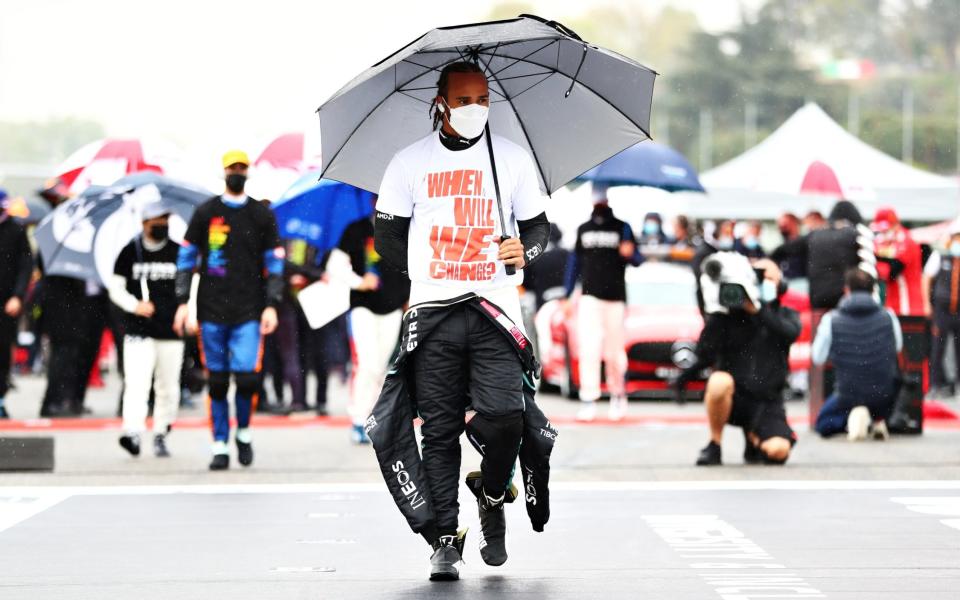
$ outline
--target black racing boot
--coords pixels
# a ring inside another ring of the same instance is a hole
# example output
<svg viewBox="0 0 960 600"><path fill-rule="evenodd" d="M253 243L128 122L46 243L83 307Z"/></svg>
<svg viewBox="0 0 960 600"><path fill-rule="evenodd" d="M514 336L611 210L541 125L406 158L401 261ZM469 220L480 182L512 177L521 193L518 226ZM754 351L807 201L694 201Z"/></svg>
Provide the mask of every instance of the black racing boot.
<svg viewBox="0 0 960 600"><path fill-rule="evenodd" d="M456 565L462 561L462 555L466 537L467 529L459 530L457 535L450 535L440 536L433 545L434 551L430 560L431 566L430 581L455 581L459 579L459 573Z"/></svg>
<svg viewBox="0 0 960 600"><path fill-rule="evenodd" d="M483 492L478 500L479 514L481 526L481 537L479 546L482 559L489 566L499 566L505 563L508 557L505 544L506 524L504 509L505 493L498 498L492 498Z"/></svg>
<svg viewBox="0 0 960 600"><path fill-rule="evenodd" d="M125 450L133 456L139 456L140 452L140 443L139 436L135 435L125 434L119 438L119 445Z"/></svg>
<svg viewBox="0 0 960 600"><path fill-rule="evenodd" d="M721 446L712 441L710 441L700 452L696 462L696 466L709 466L720 465L722 464L721 453Z"/></svg>

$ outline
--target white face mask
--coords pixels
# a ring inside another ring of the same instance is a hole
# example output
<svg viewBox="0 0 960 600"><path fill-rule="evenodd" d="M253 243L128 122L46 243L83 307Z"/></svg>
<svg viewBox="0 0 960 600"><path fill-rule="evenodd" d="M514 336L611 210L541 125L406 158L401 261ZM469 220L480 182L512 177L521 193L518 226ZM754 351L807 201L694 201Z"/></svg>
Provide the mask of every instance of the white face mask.
<svg viewBox="0 0 960 600"><path fill-rule="evenodd" d="M483 132L487 122L488 118L489 107L476 104L469 105L452 109L447 106L441 107L448 112L450 126L455 130L457 134L466 139L472 139L480 136Z"/></svg>
<svg viewBox="0 0 960 600"><path fill-rule="evenodd" d="M761 284L760 291L761 301L765 303L770 303L777 299L778 286L772 280L764 279Z"/></svg>
<svg viewBox="0 0 960 600"><path fill-rule="evenodd" d="M951 256L956 257L960 257L960 242L956 241L952 241L949 246L949 252Z"/></svg>

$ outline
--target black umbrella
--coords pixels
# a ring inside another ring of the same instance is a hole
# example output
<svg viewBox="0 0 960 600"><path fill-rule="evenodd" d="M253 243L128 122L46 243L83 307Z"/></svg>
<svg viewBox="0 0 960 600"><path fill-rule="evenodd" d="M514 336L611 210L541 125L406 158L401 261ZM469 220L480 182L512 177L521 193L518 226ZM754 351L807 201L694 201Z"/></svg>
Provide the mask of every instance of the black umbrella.
<svg viewBox="0 0 960 600"><path fill-rule="evenodd" d="M487 76L491 93L490 124L492 131L526 148L535 161L543 188L549 193L622 150L648 138L655 72L628 58L590 44L559 23L524 14L517 19L434 29L357 76L318 109L322 133L323 176L376 192L388 162L397 151L431 132L432 123L427 113L435 98L438 73L448 64L461 61L477 62Z"/></svg>
<svg viewBox="0 0 960 600"><path fill-rule="evenodd" d="M123 178L109 188L92 186L77 197L60 205L40 223L35 232L35 236L47 274L68 276L80 279L95 279L105 283L112 272L116 258L127 243L142 231L141 209L147 204L159 203L169 208L171 213L170 234L174 240L180 241L195 207L212 196L200 188L164 177L155 173L138 173Z"/></svg>

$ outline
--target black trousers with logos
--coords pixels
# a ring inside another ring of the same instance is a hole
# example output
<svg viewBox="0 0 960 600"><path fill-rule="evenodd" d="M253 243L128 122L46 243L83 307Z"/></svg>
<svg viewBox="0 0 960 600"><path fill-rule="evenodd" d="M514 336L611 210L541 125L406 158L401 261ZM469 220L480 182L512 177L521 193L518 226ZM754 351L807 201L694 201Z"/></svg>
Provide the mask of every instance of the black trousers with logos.
<svg viewBox="0 0 960 600"><path fill-rule="evenodd" d="M414 391L419 416L423 419L422 432L423 436L422 453L424 468L434 507L438 535L456 534L459 508L458 496L461 459L460 437L465 428L465 415L469 406L475 413L476 425L486 432L481 469L485 494L494 498L501 496L509 484L518 455L523 426L523 369L515 350L494 324L476 310L464 304L453 309L412 354Z"/></svg>

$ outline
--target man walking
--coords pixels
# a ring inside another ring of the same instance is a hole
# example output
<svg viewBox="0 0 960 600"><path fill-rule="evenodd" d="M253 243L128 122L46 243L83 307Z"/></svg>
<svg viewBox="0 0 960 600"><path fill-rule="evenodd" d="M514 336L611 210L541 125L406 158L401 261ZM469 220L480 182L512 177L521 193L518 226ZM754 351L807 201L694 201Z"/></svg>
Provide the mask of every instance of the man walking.
<svg viewBox="0 0 960 600"><path fill-rule="evenodd" d="M506 561L504 504L523 430L523 366L510 340L473 305L484 302L498 305L507 319L522 324L518 289L523 275L506 273L506 265L521 269L541 255L548 239L549 227L533 161L522 148L501 137L484 134L490 98L486 77L475 64L453 62L442 70L431 112L436 131L395 154L382 180L377 207L375 241L377 253L409 274L411 312L424 303L445 304L446 315L426 339L418 339L410 363L423 436L422 461L435 513L435 527L423 534L435 550L431 558L431 580L458 579L457 563L461 561L462 539L458 537L458 497L461 456L459 438L465 427L465 412L469 401L475 413L470 424L489 432L481 465L482 487L477 494L482 531L481 554L486 564L499 565ZM502 197L503 221L496 220L495 177ZM515 218L520 239L508 236Z"/></svg>
<svg viewBox="0 0 960 600"><path fill-rule="evenodd" d="M609 417L613 420L623 419L627 410L625 383L627 361L624 332L624 320L626 300L625 272L627 265L639 265L644 261L638 250L632 229L629 224L616 218L607 202L605 186L595 186L594 191L594 208L590 219L578 228L576 245L567 265L566 290L568 298L573 292L577 281L581 281L581 292L577 314L577 327L579 350L580 399L582 404L577 416L578 420L591 421L595 418L597 401L601 395L600 383L601 361L606 364L606 379L610 396Z"/></svg>
<svg viewBox="0 0 960 600"><path fill-rule="evenodd" d="M124 248L116 260L113 276L108 285L109 298L124 311L124 343L123 435L119 439L119 445L133 456L139 456L141 448L140 436L144 432L151 386L155 393L153 416L153 446L155 457L169 457L166 437L176 419L180 398L180 374L183 358L184 344L173 330L173 323L177 305L175 283L178 246L169 240L168 209L157 201L146 206L143 211L143 233Z"/></svg>
<svg viewBox="0 0 960 600"><path fill-rule="evenodd" d="M277 328L277 306L282 299L284 254L273 213L267 206L248 197L244 191L250 161L244 152L232 149L222 157L227 191L197 208L190 222L177 259L176 295L179 304L174 323L174 330L181 336L187 325L191 278L195 269L199 268L200 277L197 302L197 317L200 324L199 338L204 365L208 372L211 420L214 440L211 470L229 469L228 443L230 428L227 394L232 374L236 386L235 401L237 424L236 441L239 463L246 467L253 463L252 435L249 428L251 415L260 387L263 338Z"/></svg>
<svg viewBox="0 0 960 600"><path fill-rule="evenodd" d="M8 210L10 201L6 191L0 188L0 419L9 418L5 403L5 397L9 389L9 381L11 361L11 350L16 338L17 328L17 320L22 312L23 302L33 269L33 260L28 240L24 228L10 217Z"/></svg>

